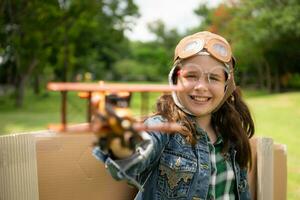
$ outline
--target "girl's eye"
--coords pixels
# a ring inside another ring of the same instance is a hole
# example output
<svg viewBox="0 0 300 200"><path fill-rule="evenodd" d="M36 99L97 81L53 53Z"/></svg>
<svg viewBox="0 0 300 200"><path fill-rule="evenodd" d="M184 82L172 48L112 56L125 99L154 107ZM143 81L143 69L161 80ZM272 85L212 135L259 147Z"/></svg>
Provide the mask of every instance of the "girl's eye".
<svg viewBox="0 0 300 200"><path fill-rule="evenodd" d="M209 79L212 81L221 81L221 79L218 75L210 74L209 75Z"/></svg>
<svg viewBox="0 0 300 200"><path fill-rule="evenodd" d="M192 74L188 74L184 77L187 79L191 80L192 79L196 79L198 77L196 75Z"/></svg>

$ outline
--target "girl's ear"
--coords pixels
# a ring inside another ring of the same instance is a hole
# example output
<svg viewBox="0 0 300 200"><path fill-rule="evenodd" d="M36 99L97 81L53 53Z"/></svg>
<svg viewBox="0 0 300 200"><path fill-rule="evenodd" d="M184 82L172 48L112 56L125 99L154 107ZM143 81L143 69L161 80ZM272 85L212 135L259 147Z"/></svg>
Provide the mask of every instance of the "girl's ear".
<svg viewBox="0 0 300 200"><path fill-rule="evenodd" d="M231 99L231 101L234 102L235 100L234 96L232 94Z"/></svg>

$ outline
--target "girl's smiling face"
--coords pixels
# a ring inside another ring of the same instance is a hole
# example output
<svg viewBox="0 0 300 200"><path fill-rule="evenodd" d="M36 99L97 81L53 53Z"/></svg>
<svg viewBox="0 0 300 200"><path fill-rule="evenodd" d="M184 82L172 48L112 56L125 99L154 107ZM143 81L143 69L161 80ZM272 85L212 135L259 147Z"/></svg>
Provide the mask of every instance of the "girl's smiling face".
<svg viewBox="0 0 300 200"><path fill-rule="evenodd" d="M225 66L224 64L209 56L198 55L187 59L182 62L182 66L178 74L177 80L177 84L181 85L186 89L183 91L177 92L177 96L180 102L186 109L197 117L201 117L211 115L212 111L218 106L224 97L225 91L226 80L228 77Z"/></svg>

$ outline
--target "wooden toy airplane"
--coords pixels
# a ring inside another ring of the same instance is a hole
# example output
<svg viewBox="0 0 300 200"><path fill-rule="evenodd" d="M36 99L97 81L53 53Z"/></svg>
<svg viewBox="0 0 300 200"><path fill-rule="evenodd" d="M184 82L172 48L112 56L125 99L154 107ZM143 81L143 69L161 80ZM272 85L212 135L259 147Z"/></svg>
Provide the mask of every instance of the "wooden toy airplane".
<svg viewBox="0 0 300 200"><path fill-rule="evenodd" d="M156 130L169 133L181 131L181 126L176 123L163 123L156 125L148 126L140 122L133 118L129 107L132 93L137 92L142 92L142 110L143 110L147 101L147 93L152 92L159 92L163 93L180 90L179 86L175 86L152 84L109 84L102 82L97 83L66 83L50 82L47 86L48 90L61 92L61 124L55 125L49 125L49 129L58 132L76 133L91 132L95 133L99 140L98 145L105 149L111 149L113 145L118 146L123 146L122 151L118 151L119 157L125 157L131 154L136 144L146 140L140 132L147 131L156 131ZM85 123L72 125L68 124L67 119L67 91L78 91L81 98L87 99L87 120ZM108 143L111 147L106 147Z"/></svg>

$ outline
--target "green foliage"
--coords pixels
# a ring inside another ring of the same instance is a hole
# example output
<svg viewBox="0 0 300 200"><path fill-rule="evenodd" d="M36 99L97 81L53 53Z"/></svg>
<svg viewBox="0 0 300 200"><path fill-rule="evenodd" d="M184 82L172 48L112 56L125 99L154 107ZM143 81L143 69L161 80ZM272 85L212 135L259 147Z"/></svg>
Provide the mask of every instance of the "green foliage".
<svg viewBox="0 0 300 200"><path fill-rule="evenodd" d="M169 51L161 45L160 45L155 42L148 42L146 43L138 42L132 44L132 49L131 47L132 54L132 58L143 65L147 66L151 66L150 69L153 72L147 75L148 79L155 80L161 80L165 79L170 68L171 63L171 59Z"/></svg>
<svg viewBox="0 0 300 200"><path fill-rule="evenodd" d="M200 29L206 29L221 34L231 42L234 54L237 59L237 68L240 74L240 84L251 84L261 88L265 88L271 91L279 91L286 86L282 80L286 73L299 73L300 49L299 45L300 39L300 6L299 1L295 0L278 1L274 0L240 0L238 1L229 1L220 5L215 8L208 8L203 3L194 11L204 20L199 26Z"/></svg>
<svg viewBox="0 0 300 200"><path fill-rule="evenodd" d="M300 89L300 74L298 73L294 74L290 74L290 77L288 77L287 87L298 89Z"/></svg>
<svg viewBox="0 0 300 200"><path fill-rule="evenodd" d="M100 0L82 1L78 0L36 1L6 0L0 3L0 56L2 61L0 65L0 84L9 84L14 86L17 93L16 98L21 100L24 92L24 85L32 84L36 88L43 87L49 80L63 80L74 81L76 76L88 72L92 73L93 79L133 81L159 81L167 79L167 75L173 62L173 54L175 46L184 35L202 30L207 30L221 34L230 41L237 63L236 67L238 84L258 87L272 91L294 87L296 78L287 78L287 74L299 74L300 56L299 52L300 34L300 5L298 0L287 0L283 1L271 0L248 0L228 1L213 8L202 2L194 11L200 18L198 26L193 28L182 35L175 29L168 30L162 21L155 21L148 25L149 30L156 36L155 40L148 42L131 42L124 35L124 31L130 29L134 20L138 15L138 9L132 0Z"/></svg>
<svg viewBox="0 0 300 200"><path fill-rule="evenodd" d="M248 45L251 49L244 51L246 55L241 58L249 63L249 64L256 65L257 69L261 68L261 78L263 78L266 73L270 83L269 90L278 90L284 87L284 84L281 80L286 72L292 73L299 72L299 67L295 67L299 64L299 45L297 45L300 41L300 37L299 33L300 29L299 21L300 5L295 1L290 0L284 2L268 0L270 1L244 1L243 10L237 7L238 13L241 18L237 18L233 21L237 27L247 31L240 31L239 35L247 36L243 41L248 40L252 42L252 46L245 42L245 46ZM257 59L253 59L251 55L257 55ZM240 20L247 17L246 21ZM253 70L253 67L247 67Z"/></svg>
<svg viewBox="0 0 300 200"><path fill-rule="evenodd" d="M142 62L138 62L134 60L127 59L123 59L115 63L113 70L115 72L114 77L115 75L115 79L122 81L158 81L159 79L156 75L159 73L154 65L147 64Z"/></svg>
<svg viewBox="0 0 300 200"><path fill-rule="evenodd" d="M128 42L124 35L124 31L129 28L134 18L138 16L138 9L132 0L104 0L80 1L82 0L34 1L7 0L0 3L0 55L3 61L0 65L0 83L5 84L12 84L16 87L17 101L21 103L24 92L24 85L28 84L28 79L34 77L39 80L49 81L49 78L40 78L46 71L48 76L53 77L57 80L70 81L79 73L86 71L90 71L98 78L104 78L114 62L127 54Z"/></svg>
<svg viewBox="0 0 300 200"><path fill-rule="evenodd" d="M176 45L181 37L179 33L174 29L168 30L165 26L161 21L156 21L148 25L150 30L156 37L155 41L145 42L131 42L129 59L137 61L129 66L137 66L139 65L141 69L137 69L134 67L130 68L138 74L137 75L133 75L134 79L129 80L137 80L160 81L167 80L167 76L170 69L173 63L173 59L174 49ZM118 71L120 67L113 68ZM137 73L144 73L144 75L140 74Z"/></svg>

